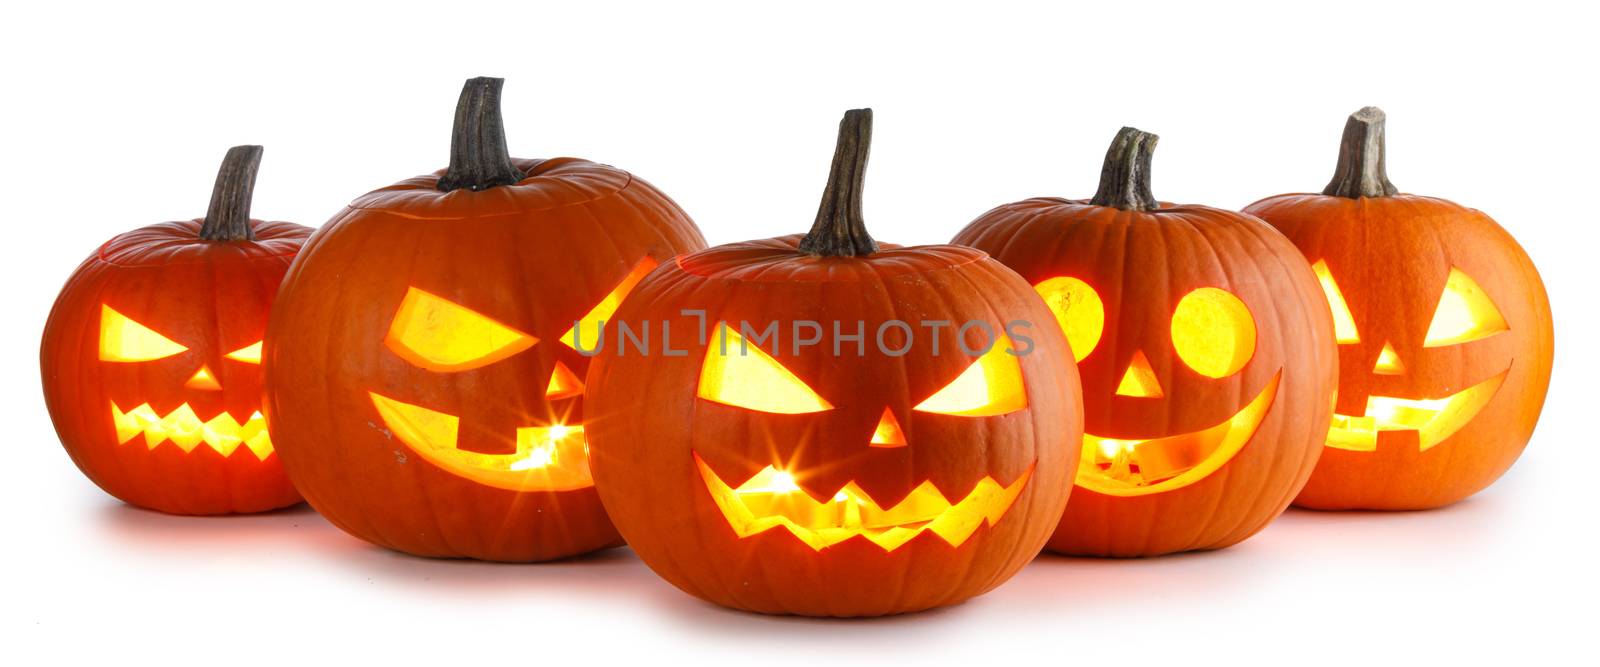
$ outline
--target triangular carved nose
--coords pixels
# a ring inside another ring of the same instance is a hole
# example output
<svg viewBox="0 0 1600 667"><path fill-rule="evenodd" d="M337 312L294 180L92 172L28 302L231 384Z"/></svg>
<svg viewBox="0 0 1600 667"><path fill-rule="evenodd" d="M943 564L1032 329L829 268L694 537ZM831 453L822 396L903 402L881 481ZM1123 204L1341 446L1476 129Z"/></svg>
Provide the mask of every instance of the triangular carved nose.
<svg viewBox="0 0 1600 667"><path fill-rule="evenodd" d="M563 362L557 361L550 378L547 388L546 397L550 399L566 398L582 394L584 390L584 384Z"/></svg>
<svg viewBox="0 0 1600 667"><path fill-rule="evenodd" d="M904 447L907 443L903 431L895 418L891 409L886 407L870 441L870 446L881 448L891 448Z"/></svg>
<svg viewBox="0 0 1600 667"><path fill-rule="evenodd" d="M1404 373L1404 366L1391 343L1386 342L1381 350L1373 371L1375 375L1399 375Z"/></svg>
<svg viewBox="0 0 1600 667"><path fill-rule="evenodd" d="M1138 350L1133 357L1119 384L1115 393L1120 396L1158 398L1164 395L1147 357L1142 350Z"/></svg>
<svg viewBox="0 0 1600 667"><path fill-rule="evenodd" d="M201 368L184 384L187 388L200 390L217 391L221 389L219 382L206 366L202 365Z"/></svg>

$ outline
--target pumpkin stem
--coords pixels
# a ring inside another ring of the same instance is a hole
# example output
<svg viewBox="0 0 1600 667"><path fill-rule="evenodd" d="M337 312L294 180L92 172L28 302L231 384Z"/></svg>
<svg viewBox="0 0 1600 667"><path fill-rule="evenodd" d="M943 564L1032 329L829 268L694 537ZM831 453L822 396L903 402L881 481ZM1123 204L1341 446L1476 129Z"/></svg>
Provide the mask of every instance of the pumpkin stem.
<svg viewBox="0 0 1600 667"><path fill-rule="evenodd" d="M826 257L845 257L870 255L878 250L877 244L866 231L862 209L862 195L871 139L872 109L855 109L846 111L840 123L837 142L828 180L813 227L800 243L799 250L807 255Z"/></svg>
<svg viewBox="0 0 1600 667"><path fill-rule="evenodd" d="M506 142L500 100L504 78L478 77L467 81L462 90L455 113L449 167L437 185L438 190L448 192L464 188L475 191L516 183L524 178L524 173L512 164Z"/></svg>
<svg viewBox="0 0 1600 667"><path fill-rule="evenodd" d="M1396 195L1399 191L1389 180L1386 173L1385 152L1385 129L1386 115L1380 108L1370 106L1361 109L1349 116L1342 136L1336 170L1333 178L1324 190L1322 194L1356 199L1364 197L1380 197Z"/></svg>
<svg viewBox="0 0 1600 667"><path fill-rule="evenodd" d="M256 239L250 220L253 191L264 148L258 145L243 145L229 148L218 171L208 209L199 234L200 238L210 241L252 241Z"/></svg>
<svg viewBox="0 0 1600 667"><path fill-rule="evenodd" d="M1107 151L1103 164L1099 186L1090 203L1094 205L1115 207L1122 210L1145 211L1157 209L1159 205L1151 190L1150 170L1153 151L1159 139L1157 135L1141 131L1131 127L1123 127L1117 134Z"/></svg>

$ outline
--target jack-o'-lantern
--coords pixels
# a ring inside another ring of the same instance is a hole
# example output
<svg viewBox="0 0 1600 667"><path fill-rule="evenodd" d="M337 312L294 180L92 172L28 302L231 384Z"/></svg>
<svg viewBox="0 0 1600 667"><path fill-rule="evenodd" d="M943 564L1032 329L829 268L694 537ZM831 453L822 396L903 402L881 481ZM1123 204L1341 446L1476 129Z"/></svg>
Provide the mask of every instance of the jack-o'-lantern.
<svg viewBox="0 0 1600 667"><path fill-rule="evenodd" d="M731 244L680 257L648 276L618 313L614 338L606 341L589 375L590 434L595 478L606 507L630 546L658 574L684 591L719 604L759 612L835 616L882 615L953 604L1000 585L1038 552L1058 518L1069 487L1082 418L1074 369L1051 314L1018 276L978 251L953 246L879 247L866 232L861 215L861 190L870 136L870 110L847 111L822 206L810 234ZM654 343L640 351L640 336Z"/></svg>
<svg viewBox="0 0 1600 667"><path fill-rule="evenodd" d="M583 406L588 357L582 352L633 285L656 264L705 245L693 223L669 198L641 179L616 168L572 158L516 161L508 157L499 106L500 78L468 80L458 104L450 168L362 195L318 232L286 277L266 349L269 421L291 477L315 509L347 532L382 546L418 555L509 561L548 560L587 552L620 542L601 507L589 472Z"/></svg>
<svg viewBox="0 0 1600 667"><path fill-rule="evenodd" d="M251 197L262 151L260 146L238 146L226 153L205 219L156 224L119 235L102 246L78 267L60 294L46 323L40 355L45 401L62 443L77 466L104 491L131 504L175 514L216 514L258 512L295 504L301 500L284 473L261 413L261 348L269 311L282 275L312 230L292 223L250 220Z"/></svg>
<svg viewBox="0 0 1600 667"><path fill-rule="evenodd" d="M1490 485L1514 463L1529 440L1542 407L1552 368L1553 327L1549 301L1532 261L1509 234L1486 214L1442 199L1399 193L1385 175L1384 114L1371 106L1354 113L1347 122L1334 179L1321 194L1291 194L1267 198L1246 208L1286 234L1313 264L1336 323L1341 368L1338 401L1322 458L1295 504L1320 509L1423 509L1454 503Z"/></svg>
<svg viewBox="0 0 1600 667"><path fill-rule="evenodd" d="M1124 127L1107 153L1099 189L1091 200L1037 198L1004 205L983 214L955 237L955 242L987 251L1032 283L1057 317L1080 368L1086 419L1075 492L1048 548L1069 555L1137 556L1226 547L1253 535L1286 508L1312 471L1332 405L1336 374L1333 327L1312 272L1290 243L1256 218L1210 207L1161 203L1151 195L1149 169L1156 136Z"/></svg>

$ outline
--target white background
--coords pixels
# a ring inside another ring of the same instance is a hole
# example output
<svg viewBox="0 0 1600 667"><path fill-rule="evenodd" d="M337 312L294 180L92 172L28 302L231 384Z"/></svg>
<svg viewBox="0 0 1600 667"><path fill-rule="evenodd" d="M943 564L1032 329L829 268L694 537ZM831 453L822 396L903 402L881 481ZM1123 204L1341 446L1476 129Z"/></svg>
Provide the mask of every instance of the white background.
<svg viewBox="0 0 1600 667"><path fill-rule="evenodd" d="M378 657L437 662L577 665L622 659L822 665L911 657L987 664L1026 659L1057 664L1264 660L1350 662L1592 655L1599 444L1592 421L1595 360L1596 126L1594 10L1520 1L1489 11L1454 2L1431 8L1351 1L1323 6L1099 3L1084 7L811 2L784 12L731 3L701 8L519 2L479 10L440 0L430 3L255 2L244 8L13 3L3 17L0 172L7 243L1 384L6 454L0 467L0 660L15 665L74 658L165 663L266 663ZM1519 239L1542 271L1556 313L1556 370L1540 427L1521 462L1489 491L1440 512L1388 514L1290 512L1254 539L1227 551L1127 562L1044 557L998 591L957 608L866 623L755 617L702 604L659 581L625 549L573 562L528 566L429 561L387 553L343 535L306 509L258 517L186 519L130 509L102 494L79 474L55 440L38 391L37 340L56 290L83 256L112 235L148 223L201 216L223 150L241 142L266 145L254 213L315 226L363 192L444 165L453 105L465 77L503 75L511 152L526 157L577 155L627 168L671 194L717 243L803 231L813 218L841 110L871 105L877 116L866 212L874 236L897 243L939 243L990 206L1035 195L1091 195L1106 142L1124 123L1161 134L1154 189L1162 199L1237 208L1267 194L1321 189L1329 177L1344 116L1368 103L1389 111L1389 172L1401 190L1447 197L1489 212Z"/></svg>

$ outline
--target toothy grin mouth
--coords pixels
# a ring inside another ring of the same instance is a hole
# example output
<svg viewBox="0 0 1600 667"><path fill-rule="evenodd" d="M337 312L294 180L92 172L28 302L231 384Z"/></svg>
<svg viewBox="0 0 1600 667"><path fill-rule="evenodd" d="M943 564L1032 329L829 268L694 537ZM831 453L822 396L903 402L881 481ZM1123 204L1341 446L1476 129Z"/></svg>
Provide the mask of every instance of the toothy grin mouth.
<svg viewBox="0 0 1600 667"><path fill-rule="evenodd" d="M201 420L188 403L184 403L165 415L158 415L148 403L142 404L124 413L116 403L112 402L111 413L119 444L126 444L143 433L148 449L152 450L164 442L170 442L188 453L202 444L229 458L241 445L250 450L258 460L264 460L274 452L266 426L266 421L260 411L254 411L242 425L226 410L207 420Z"/></svg>
<svg viewBox="0 0 1600 667"><path fill-rule="evenodd" d="M1281 369L1248 404L1226 420L1212 427L1188 433L1151 439L1119 439L1085 433L1076 484L1107 495L1128 496L1167 491L1185 486L1204 478L1231 460L1254 435L1276 399L1282 373Z"/></svg>
<svg viewBox="0 0 1600 667"><path fill-rule="evenodd" d="M498 488L515 491L567 491L593 486L583 425L556 424L542 427L521 427L516 429L516 451L508 454L486 454L457 448L458 417L368 392L386 428L409 449L427 461L456 475Z"/></svg>
<svg viewBox="0 0 1600 667"><path fill-rule="evenodd" d="M1420 451L1426 451L1452 436L1474 418L1497 392L1510 369L1461 391L1436 399L1406 399L1384 396L1369 396L1363 416L1334 415L1326 443L1329 447L1357 451L1376 451L1380 433L1416 431Z"/></svg>
<svg viewBox="0 0 1600 667"><path fill-rule="evenodd" d="M931 482L925 481L892 508L883 508L854 482L847 483L827 502L818 502L798 487L790 473L768 466L736 488L730 487L695 453L694 458L707 489L738 537L745 538L781 526L816 551L861 536L889 552L925 532L932 532L952 546L960 546L986 521L991 527L1004 516L1031 477L1032 466L1007 487L987 475L962 499L952 504Z"/></svg>

